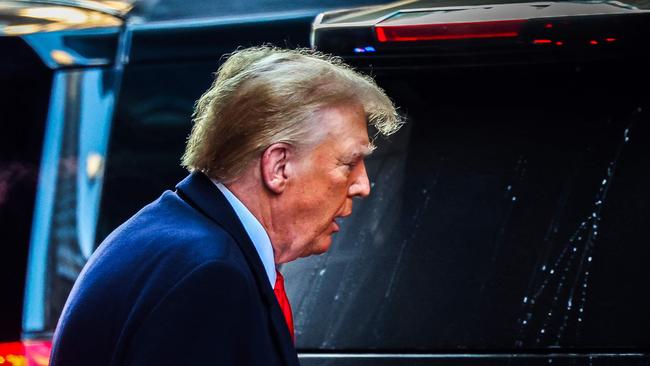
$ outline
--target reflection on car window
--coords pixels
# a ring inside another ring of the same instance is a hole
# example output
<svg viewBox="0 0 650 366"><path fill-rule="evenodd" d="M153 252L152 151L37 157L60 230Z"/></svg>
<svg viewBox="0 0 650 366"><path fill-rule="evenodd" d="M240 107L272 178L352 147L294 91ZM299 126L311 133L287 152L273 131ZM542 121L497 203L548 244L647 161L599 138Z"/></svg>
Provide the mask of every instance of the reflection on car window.
<svg viewBox="0 0 650 366"><path fill-rule="evenodd" d="M615 92L632 79L598 73L582 75L553 69L517 72L514 68L501 72L484 69L479 72L393 73L379 79L409 119L407 125L390 141L382 143L367 165L374 187L369 199L356 203L354 215L345 221L329 253L286 265L288 291L295 304L298 347L303 349L362 350L417 350L547 348L644 347L648 340L644 330L650 325L645 309L650 303L637 295L649 279L645 267L650 258L650 251L643 240L650 217L649 173L650 147L648 95Z"/></svg>

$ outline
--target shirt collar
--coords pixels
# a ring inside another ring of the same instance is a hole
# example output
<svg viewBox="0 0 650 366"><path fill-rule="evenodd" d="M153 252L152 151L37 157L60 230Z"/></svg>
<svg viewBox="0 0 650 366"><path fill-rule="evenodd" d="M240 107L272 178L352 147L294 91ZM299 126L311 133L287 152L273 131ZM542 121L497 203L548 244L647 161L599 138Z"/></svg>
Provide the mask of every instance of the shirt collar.
<svg viewBox="0 0 650 366"><path fill-rule="evenodd" d="M274 288L276 279L276 272L272 245L269 236L261 224L257 219L239 199L226 187L222 183L212 180L213 182L222 193L232 207L252 242L262 262L269 280L272 288Z"/></svg>

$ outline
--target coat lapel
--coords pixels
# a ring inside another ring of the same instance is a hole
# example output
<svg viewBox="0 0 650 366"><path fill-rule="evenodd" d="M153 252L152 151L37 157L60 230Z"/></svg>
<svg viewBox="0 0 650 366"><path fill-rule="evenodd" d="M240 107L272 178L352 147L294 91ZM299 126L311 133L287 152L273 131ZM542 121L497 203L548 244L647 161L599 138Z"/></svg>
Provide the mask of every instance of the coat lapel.
<svg viewBox="0 0 650 366"><path fill-rule="evenodd" d="M277 302L272 288L269 283L263 264L254 246L234 211L224 196L208 177L199 172L193 172L176 186L178 194L191 205L225 229L235 240L242 252L253 274L265 306L269 309L272 327L275 334L275 340L281 353L285 365L298 365L295 350L282 312Z"/></svg>

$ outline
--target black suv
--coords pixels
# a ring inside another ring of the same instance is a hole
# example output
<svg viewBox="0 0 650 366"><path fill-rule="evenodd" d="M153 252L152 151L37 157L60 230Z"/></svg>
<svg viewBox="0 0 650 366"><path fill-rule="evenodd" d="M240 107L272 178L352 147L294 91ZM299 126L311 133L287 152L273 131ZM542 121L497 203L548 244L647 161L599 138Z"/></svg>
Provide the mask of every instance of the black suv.
<svg viewBox="0 0 650 366"><path fill-rule="evenodd" d="M294 310L297 344L302 365L650 365L650 301L644 295L650 258L645 229L650 223L650 88L647 51L650 26L648 1L520 2L496 1L411 1L369 6L370 1L281 3L276 1L247 2L115 1L88 0L47 2L6 1L0 4L0 226L3 248L1 275L5 285L0 310L0 362L46 364L50 338L70 288L89 255L110 231L185 175L179 164L194 102L209 85L221 56L237 47L267 43L291 47L309 45L340 56L359 69L373 75L400 107L408 124L389 140L378 140L379 149L367 161L373 192L344 224L329 253L285 265L287 288Z"/></svg>

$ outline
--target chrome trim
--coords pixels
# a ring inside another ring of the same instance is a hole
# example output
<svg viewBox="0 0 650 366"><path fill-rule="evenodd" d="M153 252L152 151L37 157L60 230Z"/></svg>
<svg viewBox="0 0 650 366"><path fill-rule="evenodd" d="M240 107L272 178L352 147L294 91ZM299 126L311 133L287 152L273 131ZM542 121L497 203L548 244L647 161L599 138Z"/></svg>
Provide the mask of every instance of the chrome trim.
<svg viewBox="0 0 650 366"><path fill-rule="evenodd" d="M47 331L53 320L47 318L47 288L49 281L48 276L57 269L52 268L52 260L48 257L55 233L52 219L61 212L56 212L57 202L70 198L56 196L59 175L64 170L73 167L74 175L74 224L69 228L77 230L72 234L81 254L86 259L91 255L95 247L97 219L99 214L103 181L103 175L99 174L93 177L87 175L85 162L89 156L98 156L105 160L115 103L116 73L114 68L88 68L79 70L58 70L54 74L50 106L46 122L43 153L41 160L28 262L23 317L23 331L27 333ZM72 166L70 161L62 161L62 152L65 146L72 149L75 162ZM69 135L70 130L75 132Z"/></svg>
<svg viewBox="0 0 650 366"><path fill-rule="evenodd" d="M45 296L48 248L48 242L52 218L58 172L59 155L61 150L64 121L68 75L64 72L58 72L54 74L48 114L46 121L43 149L36 195L32 229L27 264L27 279L26 284L23 317L23 331L42 331L45 323Z"/></svg>

